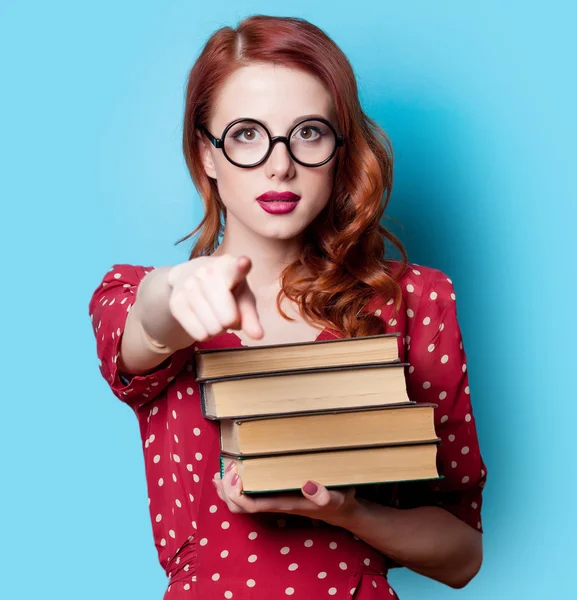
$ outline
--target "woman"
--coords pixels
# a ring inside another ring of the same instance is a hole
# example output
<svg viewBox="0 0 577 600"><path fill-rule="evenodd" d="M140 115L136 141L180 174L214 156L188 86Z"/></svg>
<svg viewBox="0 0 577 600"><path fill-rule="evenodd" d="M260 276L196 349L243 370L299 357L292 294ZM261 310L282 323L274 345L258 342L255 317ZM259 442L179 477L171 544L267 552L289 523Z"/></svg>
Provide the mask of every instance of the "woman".
<svg viewBox="0 0 577 600"><path fill-rule="evenodd" d="M403 245L380 225L392 184L392 152L384 132L361 111L353 69L339 48L320 29L301 19L255 16L242 21L236 30L224 27L211 37L189 74L184 123L184 152L191 175L205 203L205 215L189 261L179 265L156 268L117 264L107 273L91 299L90 308L102 373L116 396L135 410L141 429L153 533L161 564L170 578L165 598L355 598L361 600L396 597L386 578L389 567L401 565L458 589L477 573L482 561L481 492L487 474L479 451L469 392L466 363L451 279L438 270L409 263ZM195 350L363 336L398 331L400 359L411 364L405 372L410 399L437 404L435 425L442 442L438 454L444 479L329 491L318 481L303 482L302 495L242 496L242 483L234 468L220 480L218 423L203 418L192 368ZM384 237L401 250L402 261L384 259Z"/></svg>

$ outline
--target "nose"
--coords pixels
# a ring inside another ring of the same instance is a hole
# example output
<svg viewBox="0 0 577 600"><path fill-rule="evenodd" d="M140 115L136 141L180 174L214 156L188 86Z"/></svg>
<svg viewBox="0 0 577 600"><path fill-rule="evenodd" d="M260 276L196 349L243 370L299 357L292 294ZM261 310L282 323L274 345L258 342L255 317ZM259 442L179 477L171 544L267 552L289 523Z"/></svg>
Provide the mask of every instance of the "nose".
<svg viewBox="0 0 577 600"><path fill-rule="evenodd" d="M294 162L290 156L287 145L280 140L275 140L272 150L270 155L265 163L265 168L267 177L275 177L283 179L292 175L295 168Z"/></svg>

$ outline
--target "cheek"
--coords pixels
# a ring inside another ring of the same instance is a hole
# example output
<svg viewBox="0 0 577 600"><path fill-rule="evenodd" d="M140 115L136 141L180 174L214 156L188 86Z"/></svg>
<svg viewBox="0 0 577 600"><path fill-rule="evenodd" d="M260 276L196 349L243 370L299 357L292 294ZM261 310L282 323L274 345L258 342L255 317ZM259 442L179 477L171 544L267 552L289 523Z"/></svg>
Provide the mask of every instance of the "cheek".
<svg viewBox="0 0 577 600"><path fill-rule="evenodd" d="M215 165L215 169L217 178L217 185L221 198L226 205L233 204L242 200L251 195L254 186L253 181L254 177L250 170L236 167L224 159L224 164L221 160Z"/></svg>
<svg viewBox="0 0 577 600"><path fill-rule="evenodd" d="M301 189L303 193L312 193L318 203L325 204L330 196L333 182L334 167L332 163L313 170L307 170L305 177L305 182Z"/></svg>

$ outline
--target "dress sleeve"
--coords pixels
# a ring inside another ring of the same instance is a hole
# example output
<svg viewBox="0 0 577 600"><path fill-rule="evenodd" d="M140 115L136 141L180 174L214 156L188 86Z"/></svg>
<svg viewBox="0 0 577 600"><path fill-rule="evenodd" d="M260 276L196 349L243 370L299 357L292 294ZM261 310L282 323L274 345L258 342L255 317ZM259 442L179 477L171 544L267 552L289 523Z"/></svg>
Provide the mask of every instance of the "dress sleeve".
<svg viewBox="0 0 577 600"><path fill-rule="evenodd" d="M480 453L476 428L472 409L466 357L460 328L457 318L456 297L451 279L439 270L433 269L424 284L416 311L410 320L407 350L407 392L412 401L438 404L435 410L435 428L441 443L438 449L437 462L440 473L445 479L419 482L406 488L409 493L402 501L406 506L435 505L444 508L477 530L482 531L481 514L482 492L486 479L486 468Z"/></svg>
<svg viewBox="0 0 577 600"><path fill-rule="evenodd" d="M175 352L155 368L145 374L133 375L120 373L117 367L120 345L128 313L135 301L137 289L144 276L154 268L120 264L115 264L107 273L91 297L89 304L89 313L96 340L96 347L100 371L115 396L135 410L157 397L183 368L190 356L190 349L186 348Z"/></svg>

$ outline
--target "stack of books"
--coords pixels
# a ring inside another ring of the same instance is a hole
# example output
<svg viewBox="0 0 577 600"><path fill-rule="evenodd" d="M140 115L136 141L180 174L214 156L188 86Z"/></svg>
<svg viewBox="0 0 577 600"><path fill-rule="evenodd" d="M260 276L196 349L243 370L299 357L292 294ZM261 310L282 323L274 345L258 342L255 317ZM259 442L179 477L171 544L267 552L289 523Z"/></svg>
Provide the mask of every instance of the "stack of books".
<svg viewBox="0 0 577 600"><path fill-rule="evenodd" d="M403 368L409 364L400 362L397 342L398 332L355 338L341 338L332 340L247 347L197 350L195 364L195 376L200 385L203 417L220 421L220 467L221 476L232 459L237 461L245 494L299 490L308 479L317 481L329 488L387 482L439 478L436 462L438 439L434 427L433 412L436 405L419 403L409 400Z"/></svg>

